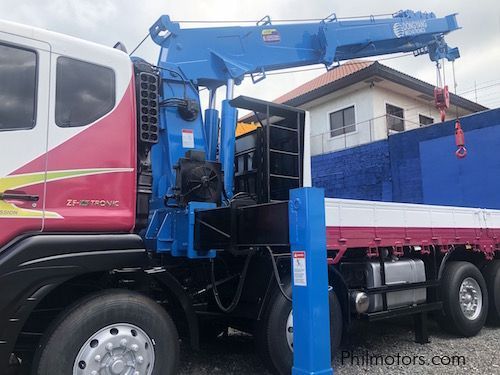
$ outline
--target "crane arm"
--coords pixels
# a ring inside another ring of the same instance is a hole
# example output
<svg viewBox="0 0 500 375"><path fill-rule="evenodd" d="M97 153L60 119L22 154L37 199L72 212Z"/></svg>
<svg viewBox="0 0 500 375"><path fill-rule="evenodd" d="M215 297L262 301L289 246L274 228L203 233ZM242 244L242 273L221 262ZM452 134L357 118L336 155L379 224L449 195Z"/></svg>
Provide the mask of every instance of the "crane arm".
<svg viewBox="0 0 500 375"><path fill-rule="evenodd" d="M445 35L459 28L454 14L439 19L432 13L415 12L407 10L396 13L391 17L342 20L333 15L319 22L309 23L273 24L267 16L255 26L194 28L183 29L178 22L174 22L167 16L162 16L149 30L152 39L161 46L158 67L162 81L162 99L159 104L160 113L158 143L150 149L153 168L153 206L162 207L165 199L173 201L179 189L177 183L179 160L184 158L188 149L203 152L207 161L220 162L224 175L224 190L228 198L232 197L234 170L235 138L237 111L231 103L234 93L234 84L240 83L246 75L251 75L255 81L263 78L268 71L323 63L328 69L343 60L401 52L412 52L416 55L427 54L433 62L442 59L454 60L459 57L458 49L449 47L444 40ZM215 105L216 89L224 84L227 88L226 99L222 101L220 117ZM209 91L209 105L202 117L199 91L199 87L207 87Z"/></svg>
<svg viewBox="0 0 500 375"><path fill-rule="evenodd" d="M214 88L226 84L229 78L239 84L247 74L264 76L267 71L317 64L324 64L329 67L343 60L401 52L413 52L417 55L427 53L433 62L445 58L452 61L459 57L458 48L451 48L444 42L444 35L459 28L455 13L439 19L432 13L416 12L408 10L395 13L391 18L380 18L370 17L366 19L348 20L340 20L333 15L318 23L302 23L273 25L268 17L257 26L201 28L181 29L179 23L171 21L169 16L162 16L150 29L150 35L155 42L162 47L159 65L174 64L184 73L185 77L199 85Z"/></svg>

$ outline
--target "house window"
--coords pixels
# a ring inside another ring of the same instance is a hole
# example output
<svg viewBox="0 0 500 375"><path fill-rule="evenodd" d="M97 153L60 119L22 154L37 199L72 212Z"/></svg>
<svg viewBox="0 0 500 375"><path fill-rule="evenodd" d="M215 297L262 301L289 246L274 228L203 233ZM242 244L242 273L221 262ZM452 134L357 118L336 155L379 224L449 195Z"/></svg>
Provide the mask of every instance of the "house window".
<svg viewBox="0 0 500 375"><path fill-rule="evenodd" d="M56 96L56 101L55 120L57 125L61 127L75 127L87 125L97 120L105 115L113 109L115 102L115 75L113 70L109 68L65 57L59 57L57 61Z"/></svg>
<svg viewBox="0 0 500 375"><path fill-rule="evenodd" d="M434 123L434 119L431 117L425 116L420 114L419 116L419 120L420 126L424 126L433 124Z"/></svg>
<svg viewBox="0 0 500 375"><path fill-rule="evenodd" d="M395 105L386 104L387 124L388 130L397 131L397 132L404 131L404 109L399 107L393 106Z"/></svg>
<svg viewBox="0 0 500 375"><path fill-rule="evenodd" d="M355 113L354 106L353 106L337 111L333 112L329 114L330 126L330 136L333 137L353 132L356 130L355 119Z"/></svg>

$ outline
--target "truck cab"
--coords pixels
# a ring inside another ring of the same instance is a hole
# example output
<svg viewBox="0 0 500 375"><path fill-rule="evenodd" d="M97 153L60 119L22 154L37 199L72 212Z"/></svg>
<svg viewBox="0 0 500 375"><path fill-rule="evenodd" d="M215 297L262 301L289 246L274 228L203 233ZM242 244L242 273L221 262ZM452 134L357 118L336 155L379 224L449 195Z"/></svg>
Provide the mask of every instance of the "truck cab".
<svg viewBox="0 0 500 375"><path fill-rule="evenodd" d="M27 346L29 355L24 357L24 366L33 355L37 339L33 343L28 332L38 331L58 314L47 313L46 308L59 310L86 294L82 289L79 293L73 286L69 294L60 289L67 281L84 277L84 283L124 267L142 267L146 252L140 236L132 234L136 221L137 147L136 94L132 61L124 52L60 34L0 20L0 152L2 160L0 164L0 281L3 290L0 299L0 372L5 374L8 362L21 363L10 355L16 346ZM63 299L74 293L75 298ZM43 299L49 304L43 308Z"/></svg>
<svg viewBox="0 0 500 375"><path fill-rule="evenodd" d="M132 63L124 52L58 34L2 21L0 25L0 88L2 100L0 106L0 146L2 157L0 172L0 185L2 194L0 202L0 247L22 233L53 231L130 232L135 224L136 147L136 130L135 93Z"/></svg>

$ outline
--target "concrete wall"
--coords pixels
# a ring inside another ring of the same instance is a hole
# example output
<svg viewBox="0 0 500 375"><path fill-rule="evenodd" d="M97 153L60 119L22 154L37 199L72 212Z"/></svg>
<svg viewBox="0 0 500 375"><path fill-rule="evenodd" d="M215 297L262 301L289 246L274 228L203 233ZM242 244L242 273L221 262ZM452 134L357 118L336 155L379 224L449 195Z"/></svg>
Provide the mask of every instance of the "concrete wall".
<svg viewBox="0 0 500 375"><path fill-rule="evenodd" d="M311 166L313 186L325 188L325 196L330 197L356 199L392 201L392 191L390 163L389 146L387 141L379 141L336 152L313 157Z"/></svg>
<svg viewBox="0 0 500 375"><path fill-rule="evenodd" d="M454 120L448 122L393 135L389 139L337 152L312 157L312 172L313 186L324 187L328 197L446 205L457 205L469 207L500 208L500 122L500 108L464 117L461 121L469 154L465 159L457 159L454 154L456 149L454 137Z"/></svg>

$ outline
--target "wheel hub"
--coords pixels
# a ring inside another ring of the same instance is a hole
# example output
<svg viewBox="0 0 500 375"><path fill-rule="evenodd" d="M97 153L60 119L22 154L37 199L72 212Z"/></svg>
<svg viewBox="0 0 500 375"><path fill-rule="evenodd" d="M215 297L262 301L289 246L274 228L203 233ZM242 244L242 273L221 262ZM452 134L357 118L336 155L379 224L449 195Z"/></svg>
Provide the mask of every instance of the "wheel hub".
<svg viewBox="0 0 500 375"><path fill-rule="evenodd" d="M105 327L92 335L81 348L75 360L73 371L73 375L151 375L154 368L154 341L143 331L139 327L126 323L120 323Z"/></svg>
<svg viewBox="0 0 500 375"><path fill-rule="evenodd" d="M481 313L482 309L482 292L480 287L478 283L474 278L469 277L464 279L460 286L459 295L459 301L462 312L466 318L470 320L474 320L478 318Z"/></svg>
<svg viewBox="0 0 500 375"><path fill-rule="evenodd" d="M121 359L115 359L115 360L111 366L111 372L114 374L121 374L122 370L123 372L125 368L125 364L123 360Z"/></svg>

